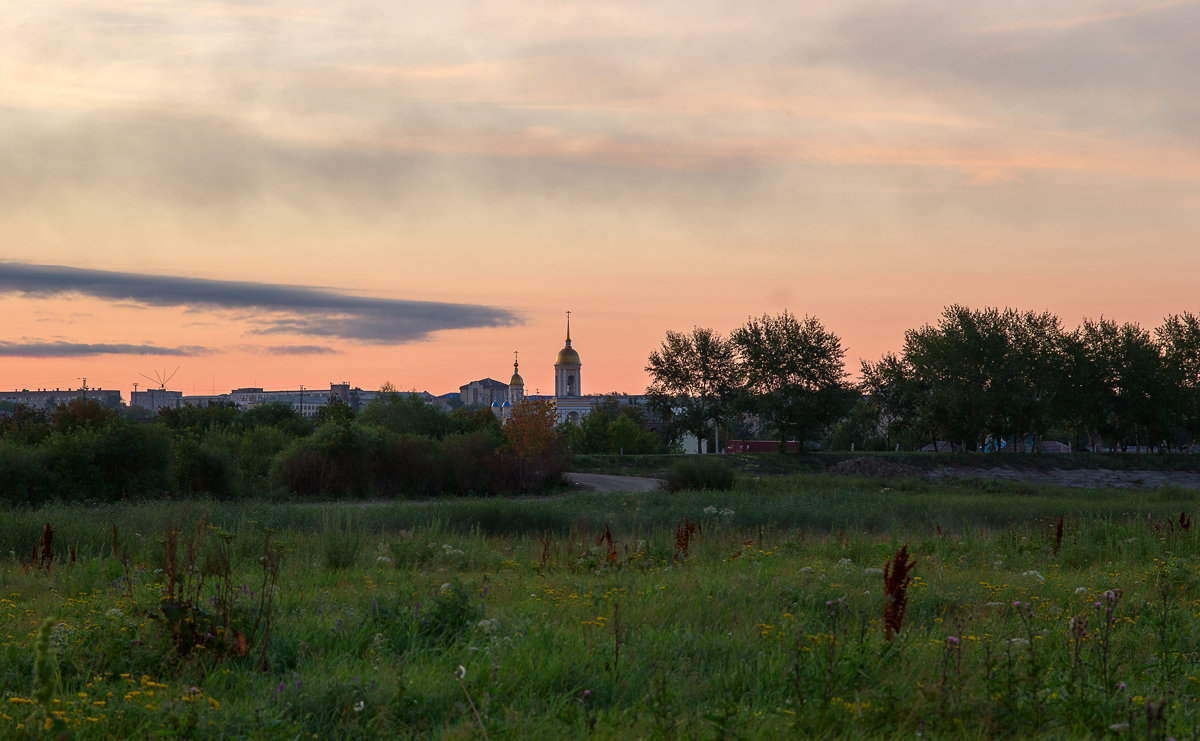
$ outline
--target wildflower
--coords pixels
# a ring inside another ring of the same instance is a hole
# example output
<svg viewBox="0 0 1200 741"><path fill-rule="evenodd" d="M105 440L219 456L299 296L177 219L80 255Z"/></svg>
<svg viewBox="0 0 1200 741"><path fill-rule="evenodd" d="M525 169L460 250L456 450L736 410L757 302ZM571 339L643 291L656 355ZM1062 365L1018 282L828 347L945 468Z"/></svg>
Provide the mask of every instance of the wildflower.
<svg viewBox="0 0 1200 741"><path fill-rule="evenodd" d="M718 510L715 506L708 506L704 508L703 513L709 515L713 515L717 514Z"/></svg>
<svg viewBox="0 0 1200 741"><path fill-rule="evenodd" d="M734 510L727 508L722 508L719 513L720 515L725 517L729 517L735 514Z"/></svg>
<svg viewBox="0 0 1200 741"><path fill-rule="evenodd" d="M386 556L380 556L376 558L377 563L386 564L391 563L391 559Z"/></svg>
<svg viewBox="0 0 1200 741"><path fill-rule="evenodd" d="M1010 643L1014 645L1029 645L1029 640L1025 638L1019 637L1014 638L1010 639Z"/></svg>
<svg viewBox="0 0 1200 741"><path fill-rule="evenodd" d="M443 583L439 589L439 593L444 595L450 593L453 588L451 583Z"/></svg>
<svg viewBox="0 0 1200 741"><path fill-rule="evenodd" d="M1122 722L1120 723L1116 723L1109 726L1109 730L1114 731L1120 731L1125 730L1129 728L1129 722Z"/></svg>
<svg viewBox="0 0 1200 741"><path fill-rule="evenodd" d="M1032 578L1041 583L1045 583L1046 581L1045 577L1039 572L1035 570L1030 570L1023 573L1023 576Z"/></svg>
<svg viewBox="0 0 1200 741"><path fill-rule="evenodd" d="M949 646L958 646L960 643L960 638L953 636L948 636L946 641Z"/></svg>
<svg viewBox="0 0 1200 741"><path fill-rule="evenodd" d="M365 703L362 699L353 706L353 710L356 712L360 712L365 708Z"/></svg>
<svg viewBox="0 0 1200 741"><path fill-rule="evenodd" d="M455 673L456 678L460 681L464 680L466 672L465 666L459 665Z"/></svg>
<svg viewBox="0 0 1200 741"><path fill-rule="evenodd" d="M495 632L497 620L493 618L494 619L483 619L478 621L475 625L476 628L482 632L487 633Z"/></svg>
<svg viewBox="0 0 1200 741"><path fill-rule="evenodd" d="M1087 593L1088 589L1085 587L1081 586L1081 587L1076 588L1075 593L1078 594L1083 594Z"/></svg>

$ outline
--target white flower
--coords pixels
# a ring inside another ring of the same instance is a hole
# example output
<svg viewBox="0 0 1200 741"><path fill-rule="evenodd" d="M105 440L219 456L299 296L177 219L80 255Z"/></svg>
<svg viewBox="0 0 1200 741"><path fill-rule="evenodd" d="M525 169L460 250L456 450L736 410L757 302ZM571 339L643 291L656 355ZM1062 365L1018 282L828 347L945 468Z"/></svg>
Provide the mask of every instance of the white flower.
<svg viewBox="0 0 1200 741"><path fill-rule="evenodd" d="M365 705L364 701L361 700L352 707L355 712L360 712L364 709Z"/></svg>
<svg viewBox="0 0 1200 741"><path fill-rule="evenodd" d="M715 506L706 506L703 511L704 514L713 515L717 514L718 510Z"/></svg>
<svg viewBox="0 0 1200 741"><path fill-rule="evenodd" d="M726 508L722 508L719 513L721 516L728 517L733 515L736 513L732 509Z"/></svg>
<svg viewBox="0 0 1200 741"><path fill-rule="evenodd" d="M455 673L456 678L460 681L464 680L466 672L465 666L459 665Z"/></svg>
<svg viewBox="0 0 1200 741"><path fill-rule="evenodd" d="M842 568L846 568L851 567L853 563L851 559L847 558L843 558L838 562L837 567Z"/></svg>
<svg viewBox="0 0 1200 741"><path fill-rule="evenodd" d="M875 567L870 567L862 569L865 575L881 575L885 572L883 569Z"/></svg>
<svg viewBox="0 0 1200 741"><path fill-rule="evenodd" d="M799 569L799 573L808 573L814 571L813 567L807 566L806 566Z"/></svg>
<svg viewBox="0 0 1200 741"><path fill-rule="evenodd" d="M386 556L378 556L377 559L377 563L388 564L386 563L391 563L391 559Z"/></svg>
<svg viewBox="0 0 1200 741"><path fill-rule="evenodd" d="M1075 589L1075 593L1078 594L1085 594L1088 592L1088 588L1082 586Z"/></svg>
<svg viewBox="0 0 1200 741"><path fill-rule="evenodd" d="M439 589L439 593L444 595L450 593L453 588L451 583L443 583Z"/></svg>
<svg viewBox="0 0 1200 741"><path fill-rule="evenodd" d="M495 631L497 624L497 619L493 618L494 619L487 619L479 620L475 625L476 628L482 632L487 633L491 633Z"/></svg>
<svg viewBox="0 0 1200 741"><path fill-rule="evenodd" d="M1011 638L1010 643L1014 645L1029 645L1029 640L1021 637Z"/></svg>
<svg viewBox="0 0 1200 741"><path fill-rule="evenodd" d="M1116 731L1120 731L1125 730L1129 728L1129 723L1125 722L1116 723L1109 726L1109 730Z"/></svg>
<svg viewBox="0 0 1200 741"><path fill-rule="evenodd" d="M1035 570L1030 570L1023 573L1022 575L1026 577L1030 577L1036 580L1040 583L1045 583L1046 580L1044 576Z"/></svg>

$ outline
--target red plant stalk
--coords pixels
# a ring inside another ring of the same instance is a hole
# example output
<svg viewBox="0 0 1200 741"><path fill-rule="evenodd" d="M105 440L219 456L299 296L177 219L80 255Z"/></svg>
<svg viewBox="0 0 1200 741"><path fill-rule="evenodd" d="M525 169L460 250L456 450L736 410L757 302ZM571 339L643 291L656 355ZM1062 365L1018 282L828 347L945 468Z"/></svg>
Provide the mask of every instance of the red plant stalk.
<svg viewBox="0 0 1200 741"><path fill-rule="evenodd" d="M907 550L907 545L903 545L894 555L890 563L886 563L884 569L884 588L887 599L883 617L885 632L885 639L890 641L894 635L901 630L907 603L907 589L912 579L911 572L916 563L915 558L911 558Z"/></svg>

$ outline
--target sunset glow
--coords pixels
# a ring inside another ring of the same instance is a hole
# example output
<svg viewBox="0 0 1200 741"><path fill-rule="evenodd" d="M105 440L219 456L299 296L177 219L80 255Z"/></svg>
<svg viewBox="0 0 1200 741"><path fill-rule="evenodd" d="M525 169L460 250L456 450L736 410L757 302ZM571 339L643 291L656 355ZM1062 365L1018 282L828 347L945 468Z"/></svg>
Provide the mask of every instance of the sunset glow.
<svg viewBox="0 0 1200 741"><path fill-rule="evenodd" d="M4 20L0 81L0 388L104 387L127 393L158 371L179 369L170 386L190 395L246 386L319 388L329 382L446 392L484 376L507 380L517 349L528 393L550 391L568 309L589 393L644 391L646 358L669 329L730 329L763 312L818 316L846 347L848 370L900 347L905 330L933 322L949 303L1053 311L1069 327L1100 315L1153 328L1169 313L1200 311L1200 117L1194 74L1200 67L1200 2L780 2L567 4L537 0L498 3L270 0L165 3L142 0L19 0Z"/></svg>

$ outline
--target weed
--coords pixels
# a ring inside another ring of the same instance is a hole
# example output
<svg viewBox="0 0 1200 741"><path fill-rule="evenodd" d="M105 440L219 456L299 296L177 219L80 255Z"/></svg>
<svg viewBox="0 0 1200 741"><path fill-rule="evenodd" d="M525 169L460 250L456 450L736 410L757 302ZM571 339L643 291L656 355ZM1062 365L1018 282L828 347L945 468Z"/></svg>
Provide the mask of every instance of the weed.
<svg viewBox="0 0 1200 741"><path fill-rule="evenodd" d="M915 564L915 558L910 559L906 544L894 554L890 562L885 564L883 573L884 589L887 599L883 619L886 639L891 640L893 636L901 630L908 601L907 592L912 580L911 571Z"/></svg>

